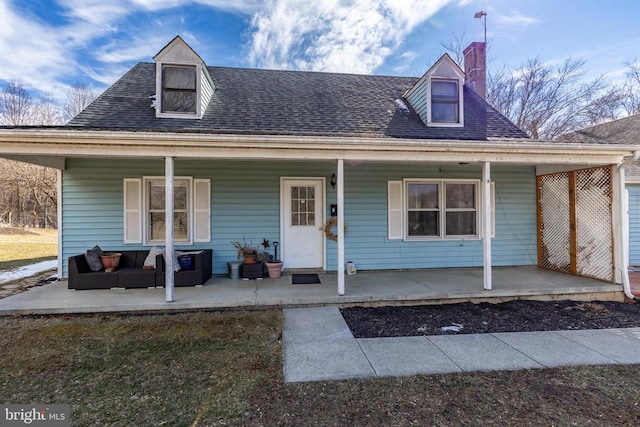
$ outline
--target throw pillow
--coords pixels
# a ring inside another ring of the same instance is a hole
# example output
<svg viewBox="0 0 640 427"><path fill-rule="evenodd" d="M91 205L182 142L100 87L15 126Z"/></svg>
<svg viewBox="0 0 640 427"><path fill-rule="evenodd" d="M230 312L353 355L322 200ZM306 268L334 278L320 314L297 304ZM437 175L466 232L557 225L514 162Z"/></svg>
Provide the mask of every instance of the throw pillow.
<svg viewBox="0 0 640 427"><path fill-rule="evenodd" d="M101 271L103 269L102 262L100 256L102 252L101 248L97 245L92 248L86 251L85 258L90 269L95 272Z"/></svg>
<svg viewBox="0 0 640 427"><path fill-rule="evenodd" d="M143 266L144 269L155 269L157 268L156 263L156 256L164 253L164 249L153 246L150 250L149 253L145 259Z"/></svg>

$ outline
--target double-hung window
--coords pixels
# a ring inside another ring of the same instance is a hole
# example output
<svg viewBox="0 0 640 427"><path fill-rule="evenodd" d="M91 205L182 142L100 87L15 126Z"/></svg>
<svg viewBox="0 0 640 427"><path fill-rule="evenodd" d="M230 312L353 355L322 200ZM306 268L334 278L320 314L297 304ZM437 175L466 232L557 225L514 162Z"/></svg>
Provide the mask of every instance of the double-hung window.
<svg viewBox="0 0 640 427"><path fill-rule="evenodd" d="M459 83L457 80L447 80L431 79L431 123L443 123L456 124L460 123L460 112Z"/></svg>
<svg viewBox="0 0 640 427"><path fill-rule="evenodd" d="M161 106L161 112L166 113L189 114L195 115L197 111L197 67L188 65L162 65L162 83Z"/></svg>
<svg viewBox="0 0 640 427"><path fill-rule="evenodd" d="M164 177L144 177L140 178L124 178L124 242L130 244L160 245L165 243L166 237L166 189ZM209 242L211 237L211 181L207 179L199 179L191 177L174 177L173 182L174 189L173 234L174 242L178 244L190 244L194 242Z"/></svg>
<svg viewBox="0 0 640 427"><path fill-rule="evenodd" d="M146 224L146 241L149 243L155 243L164 242L165 238L165 221L166 217L165 202L165 179L145 178ZM174 241L181 243L186 243L190 241L191 231L190 210L191 202L190 198L191 190L191 180L184 178L175 178L174 183Z"/></svg>
<svg viewBox="0 0 640 427"><path fill-rule="evenodd" d="M479 181L457 180L404 180L403 203L404 209L402 213L405 225L403 237L408 240L453 239L470 238L478 238L479 220L478 206L479 202L478 191Z"/></svg>

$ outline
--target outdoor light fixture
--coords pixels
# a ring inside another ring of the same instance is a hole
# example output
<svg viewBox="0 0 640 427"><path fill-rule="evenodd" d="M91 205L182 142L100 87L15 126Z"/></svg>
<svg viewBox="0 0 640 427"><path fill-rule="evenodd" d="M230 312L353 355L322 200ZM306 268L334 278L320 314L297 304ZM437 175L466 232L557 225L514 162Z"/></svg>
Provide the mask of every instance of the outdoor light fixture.
<svg viewBox="0 0 640 427"><path fill-rule="evenodd" d="M336 186L337 178L336 180L336 175L334 172L331 177L330 183L332 188L335 188Z"/></svg>
<svg viewBox="0 0 640 427"><path fill-rule="evenodd" d="M486 37L486 19L487 13L483 11L480 11L474 14L474 18L479 19L481 19L481 22L483 22L484 30L484 42L485 44L487 40ZM482 21L482 19L484 16L484 21Z"/></svg>

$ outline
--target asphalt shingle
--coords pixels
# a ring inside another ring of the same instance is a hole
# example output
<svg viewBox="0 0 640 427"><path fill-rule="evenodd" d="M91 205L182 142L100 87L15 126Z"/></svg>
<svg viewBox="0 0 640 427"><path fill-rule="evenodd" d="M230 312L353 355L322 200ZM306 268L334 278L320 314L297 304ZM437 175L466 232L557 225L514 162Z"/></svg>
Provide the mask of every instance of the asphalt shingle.
<svg viewBox="0 0 640 427"><path fill-rule="evenodd" d="M477 140L527 138L526 134L518 128L468 88L464 88L464 108L465 126L460 128L440 127L427 127L412 109L407 113L395 103L419 78L292 71L248 69L221 67L207 67L217 87L202 119L157 118L149 97L155 94L155 63L139 63L68 124L68 126L97 129L125 129L129 130L237 134L332 136L465 140Z"/></svg>

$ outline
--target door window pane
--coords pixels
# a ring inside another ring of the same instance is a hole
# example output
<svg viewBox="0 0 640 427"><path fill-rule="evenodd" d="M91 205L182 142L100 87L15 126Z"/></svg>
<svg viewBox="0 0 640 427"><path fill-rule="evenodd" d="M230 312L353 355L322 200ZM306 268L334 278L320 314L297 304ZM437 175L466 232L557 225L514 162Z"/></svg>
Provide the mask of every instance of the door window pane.
<svg viewBox="0 0 640 427"><path fill-rule="evenodd" d="M311 186L296 186L291 188L291 225L308 226L315 225L315 189Z"/></svg>

